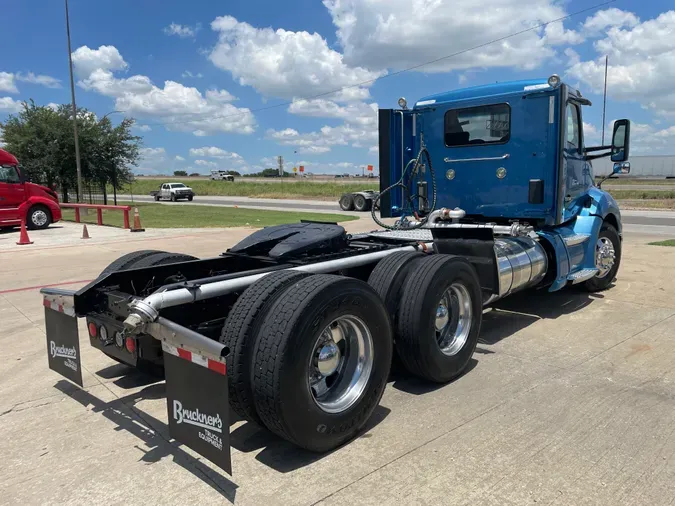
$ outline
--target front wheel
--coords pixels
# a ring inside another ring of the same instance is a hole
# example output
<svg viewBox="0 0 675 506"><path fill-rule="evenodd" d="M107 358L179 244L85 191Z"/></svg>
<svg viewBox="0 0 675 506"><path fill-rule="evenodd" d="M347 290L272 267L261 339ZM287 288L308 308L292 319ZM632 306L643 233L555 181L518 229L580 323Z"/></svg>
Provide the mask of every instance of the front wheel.
<svg viewBox="0 0 675 506"><path fill-rule="evenodd" d="M191 202L191 200L192 202L194 197L192 196L188 196L187 200Z"/></svg>
<svg viewBox="0 0 675 506"><path fill-rule="evenodd" d="M172 194L170 198L170 199L172 202L176 202L177 200L176 195L174 194Z"/></svg>
<svg viewBox="0 0 675 506"><path fill-rule="evenodd" d="M584 283L584 287L591 292L596 292L608 289L615 279L620 265L621 255L621 240L616 229L611 224L603 223L596 242L595 253L595 265L598 270L598 274Z"/></svg>
<svg viewBox="0 0 675 506"><path fill-rule="evenodd" d="M51 222L51 214L49 210L44 206L40 205L35 205L28 210L26 223L27 227L34 230L43 229L47 228Z"/></svg>

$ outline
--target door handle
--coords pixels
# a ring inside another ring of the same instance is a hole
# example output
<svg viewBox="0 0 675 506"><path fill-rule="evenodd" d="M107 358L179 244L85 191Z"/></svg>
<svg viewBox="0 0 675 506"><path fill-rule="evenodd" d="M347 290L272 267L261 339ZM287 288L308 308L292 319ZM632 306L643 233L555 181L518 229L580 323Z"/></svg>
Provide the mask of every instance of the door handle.
<svg viewBox="0 0 675 506"><path fill-rule="evenodd" d="M507 159L511 156L508 153L501 156L495 157L468 158L462 159L456 159L444 158L444 162L447 163L468 162L473 161L487 161L502 160Z"/></svg>

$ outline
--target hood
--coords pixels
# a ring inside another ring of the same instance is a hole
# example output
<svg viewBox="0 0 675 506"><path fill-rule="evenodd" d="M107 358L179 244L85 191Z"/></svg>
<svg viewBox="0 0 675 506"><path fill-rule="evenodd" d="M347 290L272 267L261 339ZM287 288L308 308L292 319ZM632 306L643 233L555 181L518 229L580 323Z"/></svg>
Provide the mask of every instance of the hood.
<svg viewBox="0 0 675 506"><path fill-rule="evenodd" d="M57 205L59 201L57 193L53 190L45 186L40 185L33 183L27 182L25 184L28 195L33 196L38 196L47 198L53 200Z"/></svg>

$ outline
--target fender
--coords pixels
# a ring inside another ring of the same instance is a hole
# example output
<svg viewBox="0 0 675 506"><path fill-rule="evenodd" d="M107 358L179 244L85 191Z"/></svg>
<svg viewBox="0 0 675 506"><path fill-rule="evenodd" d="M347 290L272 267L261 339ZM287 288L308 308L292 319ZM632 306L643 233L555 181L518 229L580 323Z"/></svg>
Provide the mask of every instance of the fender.
<svg viewBox="0 0 675 506"><path fill-rule="evenodd" d="M62 218L61 207L55 202L49 198L38 196L31 196L19 206L19 210L20 216L27 217L30 208L35 205L43 205L48 208L52 216L52 223L59 222Z"/></svg>
<svg viewBox="0 0 675 506"><path fill-rule="evenodd" d="M622 227L621 214L617 202L608 192L596 187L590 187L588 192L591 202L589 207L585 207L580 210L579 216L597 216L613 225L617 230L618 234L622 239Z"/></svg>

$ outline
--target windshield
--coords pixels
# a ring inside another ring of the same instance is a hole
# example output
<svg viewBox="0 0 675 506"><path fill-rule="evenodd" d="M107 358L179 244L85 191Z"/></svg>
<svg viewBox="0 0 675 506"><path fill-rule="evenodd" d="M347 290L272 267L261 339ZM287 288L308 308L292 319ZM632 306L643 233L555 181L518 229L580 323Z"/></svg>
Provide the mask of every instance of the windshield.
<svg viewBox="0 0 675 506"><path fill-rule="evenodd" d="M0 165L0 182L9 183L20 183L20 178L18 174L16 166L12 165Z"/></svg>
<svg viewBox="0 0 675 506"><path fill-rule="evenodd" d="M174 188L185 188L185 185L181 183L177 184L172 184L171 187Z"/></svg>

